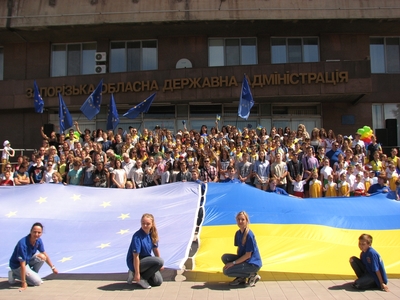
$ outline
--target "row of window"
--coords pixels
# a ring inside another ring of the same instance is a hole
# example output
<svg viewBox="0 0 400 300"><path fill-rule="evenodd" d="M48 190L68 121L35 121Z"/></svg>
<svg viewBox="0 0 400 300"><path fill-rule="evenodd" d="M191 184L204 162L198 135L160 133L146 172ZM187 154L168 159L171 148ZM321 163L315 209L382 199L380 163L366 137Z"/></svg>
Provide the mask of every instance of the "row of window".
<svg viewBox="0 0 400 300"><path fill-rule="evenodd" d="M158 69L158 44L156 40L146 40L142 41L126 41L110 42L109 69L110 73ZM51 55L51 77L96 74L96 66L95 55L98 45L94 42L86 43L60 44L52 44ZM210 38L208 48L209 66L258 65L257 38L251 37L249 38ZM271 64L314 62L319 62L319 39L315 37L302 37L292 38L271 38ZM370 45L371 73L400 73L400 37L371 37ZM3 80L4 60L3 48L0 47L0 80Z"/></svg>
<svg viewBox="0 0 400 300"><path fill-rule="evenodd" d="M147 70L157 70L158 66L158 48L157 41L153 40L146 40L144 41L125 41L111 42L110 47L109 60L109 73ZM51 77L92 74L95 73L96 64L95 59L96 47L96 43L69 44L56 44L52 45L52 54ZM208 50L209 64L210 67L219 66L254 65L258 64L257 43L257 38L213 38L209 40ZM272 47L272 63L319 62L319 42L317 37L309 37L307 38L272 38L271 49Z"/></svg>

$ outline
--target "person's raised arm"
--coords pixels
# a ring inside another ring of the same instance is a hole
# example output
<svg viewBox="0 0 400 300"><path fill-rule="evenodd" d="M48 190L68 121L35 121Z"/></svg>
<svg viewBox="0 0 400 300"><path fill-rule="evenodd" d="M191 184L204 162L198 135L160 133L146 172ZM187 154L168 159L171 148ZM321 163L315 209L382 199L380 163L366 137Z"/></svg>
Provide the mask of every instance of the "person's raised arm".
<svg viewBox="0 0 400 300"><path fill-rule="evenodd" d="M40 128L42 138L45 140L49 140L49 138L44 132L44 128L45 127L41 126L41 130Z"/></svg>

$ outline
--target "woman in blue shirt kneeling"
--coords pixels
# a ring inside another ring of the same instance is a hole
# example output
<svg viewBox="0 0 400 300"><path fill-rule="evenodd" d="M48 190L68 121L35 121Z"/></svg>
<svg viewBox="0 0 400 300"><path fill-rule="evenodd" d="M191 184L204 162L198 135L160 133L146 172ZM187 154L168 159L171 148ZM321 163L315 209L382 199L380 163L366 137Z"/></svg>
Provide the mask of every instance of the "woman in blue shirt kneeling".
<svg viewBox="0 0 400 300"><path fill-rule="evenodd" d="M153 286L160 286L163 281L162 275L159 271L163 268L164 261L160 257L160 253L158 247L158 233L153 215L146 213L141 217L141 228L133 236L127 255L127 265L129 269L129 273L127 282L130 284L134 281L144 288L149 289ZM151 255L153 251L154 256Z"/></svg>
<svg viewBox="0 0 400 300"><path fill-rule="evenodd" d="M237 254L224 254L221 259L225 265L222 272L227 276L232 277L237 277L229 284L232 286L237 286L241 284L245 284L248 278L248 286L254 286L261 278L257 273L262 265L261 257L259 251L255 237L253 233L249 228L249 217L247 213L242 211L237 214L236 219L239 230L236 232L234 245L237 246Z"/></svg>

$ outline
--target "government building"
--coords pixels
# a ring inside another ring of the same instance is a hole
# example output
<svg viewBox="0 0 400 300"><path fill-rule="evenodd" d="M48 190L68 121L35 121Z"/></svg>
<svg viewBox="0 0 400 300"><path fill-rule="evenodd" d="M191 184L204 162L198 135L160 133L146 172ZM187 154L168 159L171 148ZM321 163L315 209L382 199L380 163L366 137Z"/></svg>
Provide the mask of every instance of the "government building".
<svg viewBox="0 0 400 300"><path fill-rule="evenodd" d="M369 126L376 131L379 141L386 145L397 145L399 140L400 96L400 1L356 0L349 1L323 0L301 0L295 1L267 0L55 0L30 1L6 0L0 3L0 140L10 140L14 148L38 148L41 144L40 127L44 125L49 130L59 131L59 92L80 129L106 128L108 106L113 93L120 118L119 127L153 128L157 125L176 131L186 122L187 128L200 129L201 125L214 126L217 115L221 116L220 125L235 124L240 128L263 126L269 131L272 126L296 128L299 123L305 124L309 132L315 127L331 129L344 135L354 135L358 128ZM93 119L89 121L80 111L81 106L102 79L103 85L101 112ZM255 103L247 120L237 117L243 77L247 76ZM148 112L132 120L122 116L125 112L156 92L156 97ZM34 111L33 90L35 80L45 103L43 115Z"/></svg>

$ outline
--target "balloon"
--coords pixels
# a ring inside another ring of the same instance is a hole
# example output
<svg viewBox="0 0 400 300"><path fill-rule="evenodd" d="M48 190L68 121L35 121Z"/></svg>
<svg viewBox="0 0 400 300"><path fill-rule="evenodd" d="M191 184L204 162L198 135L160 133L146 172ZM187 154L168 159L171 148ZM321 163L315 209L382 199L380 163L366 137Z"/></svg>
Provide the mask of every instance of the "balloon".
<svg viewBox="0 0 400 300"><path fill-rule="evenodd" d="M371 138L369 137L364 139L363 138L363 142L369 144L371 143Z"/></svg>
<svg viewBox="0 0 400 300"><path fill-rule="evenodd" d="M357 131L358 134L362 135L364 132L365 131L361 128L360 127Z"/></svg>
<svg viewBox="0 0 400 300"><path fill-rule="evenodd" d="M365 131L369 131L372 129L368 126L364 126L363 128Z"/></svg>

